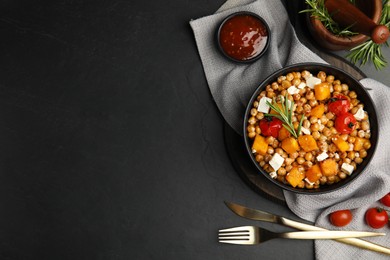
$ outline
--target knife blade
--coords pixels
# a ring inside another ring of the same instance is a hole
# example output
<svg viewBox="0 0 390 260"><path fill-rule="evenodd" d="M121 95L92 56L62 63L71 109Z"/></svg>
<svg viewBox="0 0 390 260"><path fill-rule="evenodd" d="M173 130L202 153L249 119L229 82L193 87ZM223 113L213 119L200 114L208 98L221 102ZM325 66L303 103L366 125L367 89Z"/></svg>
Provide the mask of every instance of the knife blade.
<svg viewBox="0 0 390 260"><path fill-rule="evenodd" d="M294 228L299 230L310 231L327 231L327 229L296 221L280 216L263 211L246 207L235 203L225 201L226 206L236 214L244 218L260 221L275 223ZM385 254L390 255L390 248L385 247L368 241L356 238L342 238L338 239L335 239L335 241L365 249Z"/></svg>

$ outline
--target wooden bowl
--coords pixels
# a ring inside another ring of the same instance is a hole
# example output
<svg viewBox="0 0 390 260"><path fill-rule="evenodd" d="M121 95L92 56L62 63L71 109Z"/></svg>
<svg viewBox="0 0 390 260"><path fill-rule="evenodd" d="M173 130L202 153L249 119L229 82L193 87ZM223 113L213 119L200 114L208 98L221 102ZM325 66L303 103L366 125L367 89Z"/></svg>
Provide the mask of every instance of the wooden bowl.
<svg viewBox="0 0 390 260"><path fill-rule="evenodd" d="M361 34L349 37L343 37L337 36L332 33L326 29L322 22L313 17L308 13L307 16L307 22L309 30L313 37L316 42L322 47L326 49L334 51L341 50L348 50L368 40L369 38L368 36ZM376 23L379 23L382 11L382 0L356 0L356 6L364 13Z"/></svg>

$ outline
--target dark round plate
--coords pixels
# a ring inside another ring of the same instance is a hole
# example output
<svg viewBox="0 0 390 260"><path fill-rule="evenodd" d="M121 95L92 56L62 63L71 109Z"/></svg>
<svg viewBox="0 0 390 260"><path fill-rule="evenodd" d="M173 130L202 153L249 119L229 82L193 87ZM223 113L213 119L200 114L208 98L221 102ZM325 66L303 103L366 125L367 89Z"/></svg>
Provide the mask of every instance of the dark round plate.
<svg viewBox="0 0 390 260"><path fill-rule="evenodd" d="M354 77L340 69L334 67L334 66L316 63L303 63L299 64L296 64L280 69L263 81L260 85L254 92L249 102L247 107L243 124L244 132L243 134L246 135L246 128L249 115L253 102L261 91L265 90L266 86L275 81L279 76L287 74L294 71L300 71L307 70L315 75L320 71L333 75L342 82L348 84L351 90L354 90L357 94L359 100L365 105L364 109L368 113L370 121L371 139L370 138L371 147L368 151L367 156L362 163L358 165L356 169L351 176L332 185L324 185L317 189L299 189L280 182L270 177L257 163L254 156L251 152L251 145L252 141L249 137L244 138L247 154L257 168L260 174L265 176L267 178L271 185L275 185L282 189L293 192L304 194L320 194L336 190L355 180L370 162L374 154L377 145L379 126L374 104L368 93L360 83Z"/></svg>

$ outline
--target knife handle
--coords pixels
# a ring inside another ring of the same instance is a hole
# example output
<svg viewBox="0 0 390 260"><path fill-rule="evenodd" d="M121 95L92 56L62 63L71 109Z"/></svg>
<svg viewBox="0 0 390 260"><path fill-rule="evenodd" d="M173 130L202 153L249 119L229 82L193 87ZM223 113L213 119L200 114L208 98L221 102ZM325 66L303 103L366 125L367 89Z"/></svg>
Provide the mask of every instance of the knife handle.
<svg viewBox="0 0 390 260"><path fill-rule="evenodd" d="M371 242L356 238L342 238L338 239L334 239L337 241L346 244L352 245L361 248L385 254L390 255L390 248L387 248ZM281 217L280 220L281 224L301 230L306 231L326 231L327 229L322 228L302 223Z"/></svg>

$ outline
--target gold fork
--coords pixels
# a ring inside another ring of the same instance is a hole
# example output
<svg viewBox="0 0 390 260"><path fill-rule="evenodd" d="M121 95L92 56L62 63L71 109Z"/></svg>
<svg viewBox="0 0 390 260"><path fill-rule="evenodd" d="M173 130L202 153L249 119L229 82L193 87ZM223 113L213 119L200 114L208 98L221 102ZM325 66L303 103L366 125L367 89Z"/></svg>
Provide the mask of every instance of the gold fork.
<svg viewBox="0 0 390 260"><path fill-rule="evenodd" d="M365 232L355 231L304 231L298 232L276 233L270 231L256 226L240 226L242 227L237 227L219 230L219 243L225 243L247 245L252 245L259 244L268 240L276 238L297 239L329 239L342 238L359 237L378 236L382 236L386 233Z"/></svg>

